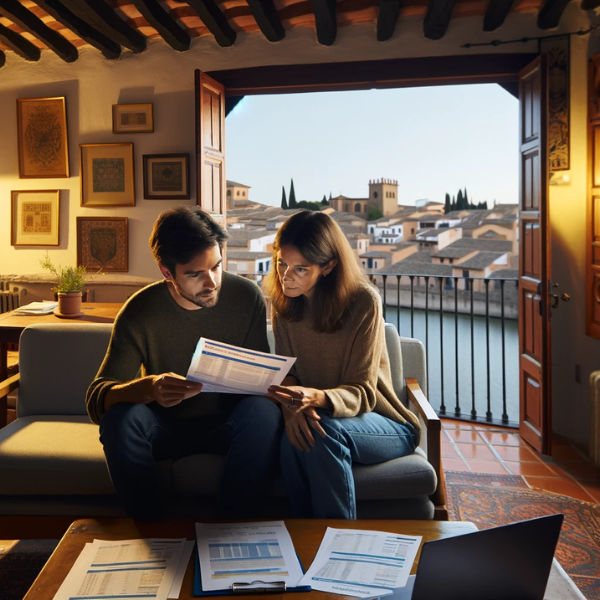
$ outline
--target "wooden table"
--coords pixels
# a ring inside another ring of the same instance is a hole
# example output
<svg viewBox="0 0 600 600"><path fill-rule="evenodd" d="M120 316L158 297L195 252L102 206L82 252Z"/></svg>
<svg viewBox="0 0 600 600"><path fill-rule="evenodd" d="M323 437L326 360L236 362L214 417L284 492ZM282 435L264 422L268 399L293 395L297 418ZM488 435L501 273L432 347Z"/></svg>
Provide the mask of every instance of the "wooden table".
<svg viewBox="0 0 600 600"><path fill-rule="evenodd" d="M23 600L52 600L86 543L95 539L111 540L162 537L195 539L195 522L190 520L136 521L129 519L84 519L73 522ZM466 522L435 521L369 520L349 521L345 520L287 519L285 523L304 568L308 568L312 562L328 526L339 528L366 529L422 536L425 541L469 533L477 529L474 524ZM260 595L249 596L254 600L338 600L342 598L350 598L318 591ZM189 562L179 600L192 600L193 596L193 560ZM416 561L412 573L416 571Z"/></svg>
<svg viewBox="0 0 600 600"><path fill-rule="evenodd" d="M8 344L18 344L22 331L29 325L37 323L112 323L123 304L119 303L82 303L82 309L84 315L75 319L58 318L54 314L44 315L15 315L14 311L0 314L0 383L8 377L7 364ZM6 398L4 402L0 400L0 427L6 426Z"/></svg>

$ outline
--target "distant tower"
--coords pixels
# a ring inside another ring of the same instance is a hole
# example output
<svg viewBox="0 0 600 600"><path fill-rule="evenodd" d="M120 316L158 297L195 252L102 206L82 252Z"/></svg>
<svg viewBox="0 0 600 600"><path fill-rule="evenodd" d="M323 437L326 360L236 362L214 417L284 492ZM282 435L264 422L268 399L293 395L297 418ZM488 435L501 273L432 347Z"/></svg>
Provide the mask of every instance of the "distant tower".
<svg viewBox="0 0 600 600"><path fill-rule="evenodd" d="M384 217L394 214L398 209L398 184L397 180L385 179L381 179L369 181L369 204L373 205L380 209Z"/></svg>

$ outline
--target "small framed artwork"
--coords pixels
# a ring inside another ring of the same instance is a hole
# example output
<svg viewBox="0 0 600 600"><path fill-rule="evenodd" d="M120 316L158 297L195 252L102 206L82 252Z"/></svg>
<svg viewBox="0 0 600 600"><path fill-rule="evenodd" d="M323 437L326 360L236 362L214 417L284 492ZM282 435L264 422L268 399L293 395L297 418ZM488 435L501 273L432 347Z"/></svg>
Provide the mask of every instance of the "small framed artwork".
<svg viewBox="0 0 600 600"><path fill-rule="evenodd" d="M114 144L90 144L80 145L81 206L135 206L133 143L116 143Z"/></svg>
<svg viewBox="0 0 600 600"><path fill-rule="evenodd" d="M143 162L144 199L190 199L189 176L189 154L165 154L163 155L143 155Z"/></svg>
<svg viewBox="0 0 600 600"><path fill-rule="evenodd" d="M154 131L153 114L153 106L150 102L146 104L133 104L113 105L113 133L117 134L122 133L151 133Z"/></svg>
<svg viewBox="0 0 600 600"><path fill-rule="evenodd" d="M64 96L53 98L41 98L17 99L17 117L19 174L19 178L69 178L68 139L67 135L66 104Z"/></svg>
<svg viewBox="0 0 600 600"><path fill-rule="evenodd" d="M34 190L30 191L11 191L11 245L16 246L59 246L59 221L60 203L59 190Z"/></svg>
<svg viewBox="0 0 600 600"><path fill-rule="evenodd" d="M124 217L77 217L77 266L86 266L88 270L101 270L105 272L128 272L128 219Z"/></svg>

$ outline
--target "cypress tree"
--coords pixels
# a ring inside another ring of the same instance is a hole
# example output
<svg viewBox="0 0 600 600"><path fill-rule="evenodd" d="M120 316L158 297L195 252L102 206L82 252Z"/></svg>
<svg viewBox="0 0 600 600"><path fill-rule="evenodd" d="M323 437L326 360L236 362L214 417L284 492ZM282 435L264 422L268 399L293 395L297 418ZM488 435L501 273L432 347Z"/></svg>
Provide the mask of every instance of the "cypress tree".
<svg viewBox="0 0 600 600"><path fill-rule="evenodd" d="M287 209L288 207L287 199L286 198L286 194L284 186L282 186L282 191L281 208L283 209Z"/></svg>
<svg viewBox="0 0 600 600"><path fill-rule="evenodd" d="M321 201L322 206L323 205L327 205L328 204L327 199L325 193Z"/></svg>
<svg viewBox="0 0 600 600"><path fill-rule="evenodd" d="M462 211L465 207L464 199L463 196L462 191L460 188L457 195L457 202L456 200L457 209Z"/></svg>
<svg viewBox="0 0 600 600"><path fill-rule="evenodd" d="M457 210L458 207L457 206L456 197L454 196L452 196L451 206L451 210L453 211Z"/></svg>
<svg viewBox="0 0 600 600"><path fill-rule="evenodd" d="M464 193L464 198L465 206L468 208L470 208L471 205L470 205L467 194L467 190L465 186Z"/></svg>
<svg viewBox="0 0 600 600"><path fill-rule="evenodd" d="M447 192L445 195L445 214L448 214L450 211L451 213L451 205L450 196Z"/></svg>
<svg viewBox="0 0 600 600"><path fill-rule="evenodd" d="M295 208L297 204L294 187L293 178L291 180L291 185L289 195L289 200L288 204L289 208Z"/></svg>

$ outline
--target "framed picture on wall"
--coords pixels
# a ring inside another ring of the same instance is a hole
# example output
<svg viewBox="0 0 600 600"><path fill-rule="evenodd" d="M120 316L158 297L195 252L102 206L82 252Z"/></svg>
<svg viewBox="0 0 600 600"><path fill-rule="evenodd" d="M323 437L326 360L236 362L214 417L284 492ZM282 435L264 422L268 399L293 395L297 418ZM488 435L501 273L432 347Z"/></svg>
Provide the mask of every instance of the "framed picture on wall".
<svg viewBox="0 0 600 600"><path fill-rule="evenodd" d="M165 154L161 155L143 155L143 172L144 194L145 199L190 199L189 176L189 154Z"/></svg>
<svg viewBox="0 0 600 600"><path fill-rule="evenodd" d="M115 143L113 144L90 144L80 145L81 206L135 206L133 143Z"/></svg>
<svg viewBox="0 0 600 600"><path fill-rule="evenodd" d="M133 104L113 105L113 133L117 134L122 133L151 133L154 131L153 112L153 106L150 102L146 104Z"/></svg>
<svg viewBox="0 0 600 600"><path fill-rule="evenodd" d="M19 174L19 178L69 178L68 139L67 135L66 104L64 97L17 99L17 119Z"/></svg>
<svg viewBox="0 0 600 600"><path fill-rule="evenodd" d="M77 266L85 266L90 270L101 270L105 272L128 272L128 219L124 217L77 217Z"/></svg>
<svg viewBox="0 0 600 600"><path fill-rule="evenodd" d="M17 190L11 192L11 246L59 246L59 239L60 190L33 190L29 191Z"/></svg>

